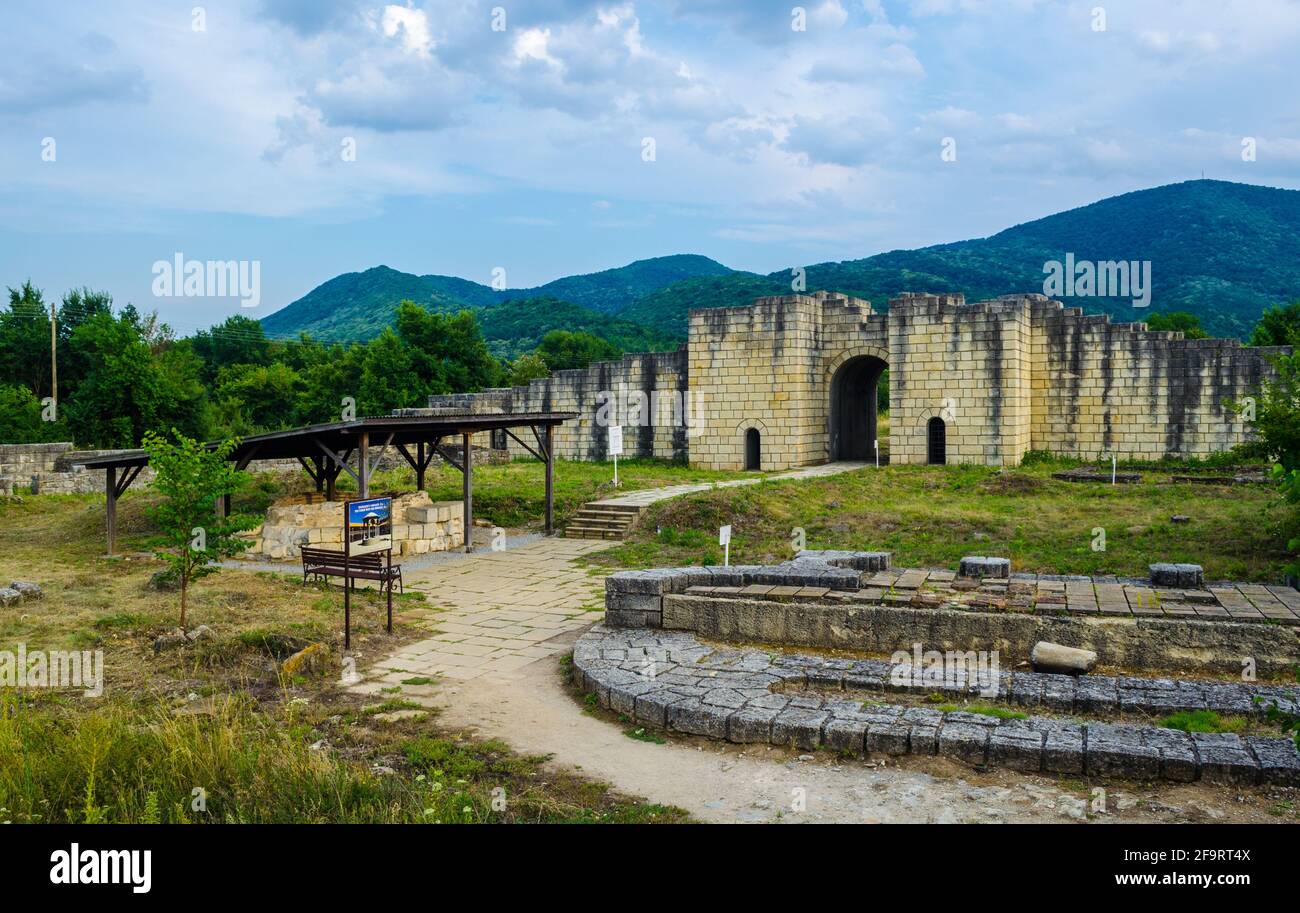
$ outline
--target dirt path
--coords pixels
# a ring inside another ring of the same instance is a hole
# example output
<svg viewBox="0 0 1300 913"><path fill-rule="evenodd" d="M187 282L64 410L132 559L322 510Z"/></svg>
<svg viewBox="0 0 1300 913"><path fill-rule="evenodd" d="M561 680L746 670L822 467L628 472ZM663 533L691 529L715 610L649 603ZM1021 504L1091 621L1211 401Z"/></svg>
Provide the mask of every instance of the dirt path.
<svg viewBox="0 0 1300 913"><path fill-rule="evenodd" d="M503 740L521 752L551 756L553 763L608 783L620 792L683 808L702 821L727 823L1066 822L1085 820L1146 822L1280 821L1268 812L1282 797L1259 791L1244 792L1207 786L1110 787L1105 798L1106 813L1092 813L1093 796L1084 784L997 771L982 774L960 765L937 759L907 761L905 766L873 766L868 762L841 759L823 752L801 755L768 746L738 746L701 739L673 737L666 745L640 741L623 734L631 725L586 711L564 685L558 663L548 658L529 664L507 677L484 676L467 682L446 682L435 690L434 699L442 709L440 724ZM576 640L576 632L557 637L556 644Z"/></svg>

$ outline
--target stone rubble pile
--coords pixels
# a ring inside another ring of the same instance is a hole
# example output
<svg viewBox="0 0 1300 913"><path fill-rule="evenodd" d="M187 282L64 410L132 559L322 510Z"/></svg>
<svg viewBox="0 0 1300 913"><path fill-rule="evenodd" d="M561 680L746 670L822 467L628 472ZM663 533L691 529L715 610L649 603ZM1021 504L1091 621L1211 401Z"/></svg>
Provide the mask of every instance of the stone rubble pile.
<svg viewBox="0 0 1300 913"><path fill-rule="evenodd" d="M28 600L40 598L44 595L41 587L37 584L25 581L14 581L7 587L0 587L0 605L9 606Z"/></svg>

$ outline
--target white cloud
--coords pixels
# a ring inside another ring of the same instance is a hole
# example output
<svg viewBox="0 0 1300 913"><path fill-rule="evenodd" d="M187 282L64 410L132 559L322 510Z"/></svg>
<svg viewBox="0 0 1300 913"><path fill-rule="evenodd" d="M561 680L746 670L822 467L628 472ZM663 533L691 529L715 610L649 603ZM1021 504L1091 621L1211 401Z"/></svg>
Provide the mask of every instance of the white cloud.
<svg viewBox="0 0 1300 913"><path fill-rule="evenodd" d="M531 60L540 61L556 67L560 67L560 61L556 60L550 53L549 48L551 33L550 29L530 28L521 32L515 40L513 49L516 62L522 62Z"/></svg>
<svg viewBox="0 0 1300 913"><path fill-rule="evenodd" d="M1204 54L1214 53L1222 47L1222 43L1218 36L1211 32L1206 31L1191 33L1181 31L1173 32L1163 29L1144 29L1137 33L1138 42L1145 49L1161 55Z"/></svg>
<svg viewBox="0 0 1300 913"><path fill-rule="evenodd" d="M303 0L246 0L210 17L207 33L191 33L185 15L142 15L81 0L69 0L76 16L53 17L38 0L13 0L15 26L0 38L0 131L21 141L0 146L0 195L18 186L38 201L30 209L93 221L94 205L139 224L182 210L349 220L411 205L484 207L497 231L553 216L549 204L588 217L561 221L593 225L611 199L623 225L705 223L731 243L777 243L782 236L828 255L862 256L870 244L896 246L987 231L1115 191L1208 173L1264 182L1300 185L1300 121L1278 93L1290 76L1300 32L1300 4L1275 0L1157 0L1110 10L1107 34L1092 33L1085 9L1061 0L981 4L964 0L808 0L809 31L790 32L790 0L639 0L543 0L510 10L507 32L488 28L493 0L333 0L319 10ZM58 128L62 167L33 170L22 138ZM1243 166L1238 133L1258 138L1259 162ZM940 163L939 139L958 138L958 164ZM659 160L643 164L639 142L654 135ZM340 161L340 142L355 139L357 161ZM99 38L67 41L68 21ZM693 208L689 217L666 212L673 205Z"/></svg>
<svg viewBox="0 0 1300 913"><path fill-rule="evenodd" d="M390 4L384 7L381 24L384 35L389 38L399 38L404 51L428 58L435 45L429 27L427 16L422 10Z"/></svg>
<svg viewBox="0 0 1300 913"><path fill-rule="evenodd" d="M868 50L856 55L835 56L815 61L805 74L805 78L813 82L855 83L878 75L896 75L910 77L921 77L925 75L925 69L913 50L905 44L894 42L877 51Z"/></svg>
<svg viewBox="0 0 1300 913"><path fill-rule="evenodd" d="M879 159L882 145L892 137L894 131L889 119L881 113L859 112L850 118L796 118L784 142L784 147L807 157L810 162L852 166Z"/></svg>

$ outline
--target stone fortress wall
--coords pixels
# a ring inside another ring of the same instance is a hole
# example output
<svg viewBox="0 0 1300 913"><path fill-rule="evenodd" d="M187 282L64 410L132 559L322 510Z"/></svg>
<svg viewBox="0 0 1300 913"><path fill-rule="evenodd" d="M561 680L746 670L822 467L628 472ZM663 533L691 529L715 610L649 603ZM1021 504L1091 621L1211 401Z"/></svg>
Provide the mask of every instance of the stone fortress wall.
<svg viewBox="0 0 1300 913"><path fill-rule="evenodd" d="M875 391L882 369L890 369L890 462L1017 465L1031 449L1082 458L1148 459L1206 457L1249 439L1249 426L1231 405L1254 393L1272 370L1268 358L1287 349L1249 348L1232 339L1186 340L1182 333L1149 331L1142 323L1118 324L1034 293L968 303L961 294L904 294L891 301L888 314L877 314L867 301L828 292L759 298L746 307L692 310L687 345L676 353L638 354L505 390L430 399L431 409L520 412L542 410L576 411L581 418L559 429L557 451L563 459L606 459L608 423L600 418L601 397L622 390L685 394L693 427L673 419L671 396L662 396L651 426L624 421L625 454L685 459L705 469L745 469L757 443L762 470L778 470L842 459L872 460L876 436ZM510 441L512 456L526 452Z"/></svg>
<svg viewBox="0 0 1300 913"><path fill-rule="evenodd" d="M690 407L686 403L686 348L672 352L627 354L620 361L595 363L584 369L564 370L522 386L489 389L478 393L430 396L428 409L405 412L460 414L572 411L579 417L555 428L555 451L561 459L597 461L607 459L608 437L602 411L623 416L624 456L683 460L688 457L687 424L674 420L674 413ZM530 455L515 441L507 437L504 443L512 458ZM515 430L531 448L537 446L528 431ZM488 445L487 436L481 435L475 447Z"/></svg>
<svg viewBox="0 0 1300 913"><path fill-rule="evenodd" d="M105 489L105 471L101 469L85 469L83 462L94 457L127 452L122 450L76 450L72 442L0 444L0 495L102 493ZM251 472L301 472L301 466L295 459L277 460L252 460L246 469ZM391 469L406 465L399 454L391 450L379 460L378 469ZM155 474L151 467L145 466L132 486L137 488L152 484Z"/></svg>

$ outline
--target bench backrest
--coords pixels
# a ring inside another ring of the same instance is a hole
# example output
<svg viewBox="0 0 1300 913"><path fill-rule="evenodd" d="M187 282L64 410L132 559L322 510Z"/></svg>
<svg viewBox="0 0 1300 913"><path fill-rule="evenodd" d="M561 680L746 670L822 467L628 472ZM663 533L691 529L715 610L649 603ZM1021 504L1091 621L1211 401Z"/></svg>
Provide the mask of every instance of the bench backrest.
<svg viewBox="0 0 1300 913"><path fill-rule="evenodd" d="M304 547L299 550L304 563L319 563L342 567L345 559L344 553L340 550ZM385 566L386 560L383 555L376 553L353 555L347 558L349 566L361 569L379 568Z"/></svg>

